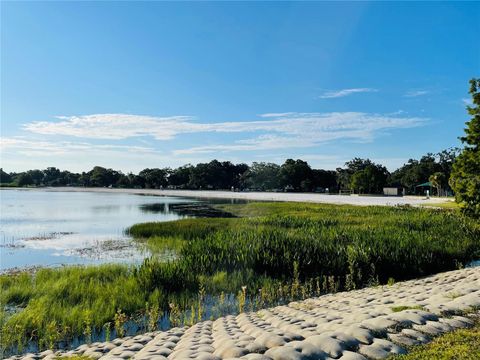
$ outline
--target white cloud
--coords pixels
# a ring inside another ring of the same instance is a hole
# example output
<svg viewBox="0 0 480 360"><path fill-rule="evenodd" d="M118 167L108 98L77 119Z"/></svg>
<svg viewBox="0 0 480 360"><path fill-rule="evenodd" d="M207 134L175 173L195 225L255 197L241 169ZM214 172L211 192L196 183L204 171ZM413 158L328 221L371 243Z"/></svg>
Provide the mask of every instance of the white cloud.
<svg viewBox="0 0 480 360"><path fill-rule="evenodd" d="M0 148L4 154L9 151L13 150L16 154L28 156L33 156L37 155L46 156L52 156L69 154L75 152L91 153L106 152L112 152L147 153L155 153L155 150L152 148L137 146L122 145L94 144L83 142L69 142L67 141L55 142L39 140L34 140L14 137L12 138L4 138L0 139Z"/></svg>
<svg viewBox="0 0 480 360"><path fill-rule="evenodd" d="M250 151L300 147L310 147L315 145L315 143L306 139L300 139L296 137L283 137L272 135L264 135L251 139L239 140L231 144L219 145L213 145L194 147L186 149L180 149L172 151L176 155L223 152L242 151Z"/></svg>
<svg viewBox="0 0 480 360"><path fill-rule="evenodd" d="M326 114L316 113L291 113L264 123L258 122L243 124L246 129L268 131L268 133L250 139L238 140L233 143L202 146L174 150L174 154L178 155L187 154L238 151L251 151L294 148L304 148L311 147L334 140L347 139L358 142L369 142L381 131L397 128L410 128L423 125L427 119L418 118L398 117L384 115L351 112L347 113L330 113ZM250 129L247 124L253 125Z"/></svg>
<svg viewBox="0 0 480 360"><path fill-rule="evenodd" d="M25 124L23 128L28 131L39 134L48 135L65 135L83 138L100 139L110 139L117 140L137 136L142 136L151 135L160 140L167 140L171 139L180 132L196 131L198 129L196 125L190 121L191 117L185 116L155 117L138 115L116 114L92 114L94 115L76 116L60 116L56 118L60 121L37 121Z"/></svg>
<svg viewBox="0 0 480 360"><path fill-rule="evenodd" d="M379 89L369 88L352 88L348 89L337 90L327 91L318 97L326 99L330 98L334 98L343 97L353 94L358 93L377 92L378 90Z"/></svg>
<svg viewBox="0 0 480 360"><path fill-rule="evenodd" d="M128 171L139 171L144 168L155 166L170 166L183 164L183 159L173 164L174 160L169 154L163 154L149 147L123 145L95 144L84 142L52 141L14 137L0 139L1 161L1 166L8 171L22 171L30 169L40 169L52 166L72 171L86 171L96 165Z"/></svg>
<svg viewBox="0 0 480 360"><path fill-rule="evenodd" d="M462 98L462 101L464 105L466 105L471 106L473 103L471 98Z"/></svg>
<svg viewBox="0 0 480 360"><path fill-rule="evenodd" d="M416 97L426 95L430 93L429 91L425 90L410 90L405 93L404 97Z"/></svg>
<svg viewBox="0 0 480 360"><path fill-rule="evenodd" d="M118 114L98 114L69 117L63 116L51 121L38 121L25 124L24 128L32 133L27 137L14 137L1 139L2 167L16 169L37 168L53 166L76 171L81 171L97 165L116 168L129 171L137 171L145 167L160 166L177 166L187 163L195 163L209 160L212 156L232 159L232 153L237 153L242 161L249 161L261 151L279 154L286 154L287 149L302 149L311 148L329 142L343 140L354 142L368 142L383 133L392 129L410 128L424 125L428 119L398 114L381 114L354 112L313 113L285 112L262 114L252 121L232 121L213 123L201 123L191 117L183 116L159 117ZM237 133L233 140L226 140L220 136L217 143L210 144L185 142L186 138L179 138L178 143L191 145L182 147L173 142L167 145L169 150L160 152L158 143L194 133ZM127 139L134 141L135 145L123 143ZM108 141L108 144L98 144L102 140Z"/></svg>
<svg viewBox="0 0 480 360"><path fill-rule="evenodd" d="M284 113L270 113L260 114L259 116L263 118L281 117L289 116L296 113L292 112L286 112Z"/></svg>
<svg viewBox="0 0 480 360"><path fill-rule="evenodd" d="M209 123L202 123L196 122L190 117L183 116L161 117L153 117L138 115L112 114L102 114L68 117L61 117L61 121L42 121L25 124L24 129L37 134L71 136L83 138L117 140L139 137L150 136L158 140L170 140L181 134L198 133L229 133L258 132L264 135L290 137L295 136L302 141L312 138L316 143L339 138L355 138L359 140L365 140L371 138L374 132L391 128L407 128L422 125L426 119L411 117L403 117L388 115L354 112L314 113L299 113L291 112L285 113L260 115L264 120ZM262 143L266 142L269 137L264 137Z"/></svg>
<svg viewBox="0 0 480 360"><path fill-rule="evenodd" d="M1 167L7 171L23 171L33 169L42 169L52 166L65 170L80 172L89 170L97 165L124 171L126 173L132 171L136 173L145 168L154 167L178 167L188 163L193 164L210 161L212 156L194 152L176 155L169 152L164 152L148 147L129 145L94 144L86 142L50 141L20 137L0 138ZM220 161L247 162L251 161L251 155L240 157L236 157L231 154L223 156L219 153L214 156Z"/></svg>

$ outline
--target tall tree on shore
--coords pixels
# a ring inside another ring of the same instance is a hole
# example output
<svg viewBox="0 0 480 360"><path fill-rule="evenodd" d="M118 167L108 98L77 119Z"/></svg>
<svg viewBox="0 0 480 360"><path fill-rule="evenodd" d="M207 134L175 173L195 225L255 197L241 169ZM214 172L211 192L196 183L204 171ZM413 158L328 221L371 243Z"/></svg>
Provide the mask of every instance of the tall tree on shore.
<svg viewBox="0 0 480 360"><path fill-rule="evenodd" d="M295 190L306 191L310 191L312 186L312 170L308 163L300 159L295 160L291 159L287 159L280 169L280 174L281 184L285 187L291 187Z"/></svg>
<svg viewBox="0 0 480 360"><path fill-rule="evenodd" d="M375 163L369 159L355 158L345 163L345 169L341 168L337 169L338 181L341 188L346 189L347 188L360 193L381 193L389 175L388 169L382 165Z"/></svg>
<svg viewBox="0 0 480 360"><path fill-rule="evenodd" d="M280 177L280 166L276 164L272 163L260 162L253 162L252 166L249 169L245 174L244 183L245 187L257 190L268 190L277 189L281 188Z"/></svg>
<svg viewBox="0 0 480 360"><path fill-rule="evenodd" d="M450 184L455 192L457 202L461 203L463 208L464 212L475 217L480 217L480 78L470 80L470 93L472 97L472 105L467 107L467 111L471 117L470 121L466 121L465 136L460 138L464 145L464 149L458 157L453 165L453 170L450 179Z"/></svg>

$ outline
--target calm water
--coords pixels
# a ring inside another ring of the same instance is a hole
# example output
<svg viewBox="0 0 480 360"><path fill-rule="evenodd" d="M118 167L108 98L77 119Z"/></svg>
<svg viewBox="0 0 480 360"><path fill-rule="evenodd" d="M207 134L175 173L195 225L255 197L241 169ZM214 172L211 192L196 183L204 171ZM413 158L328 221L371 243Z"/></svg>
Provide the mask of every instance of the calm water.
<svg viewBox="0 0 480 360"><path fill-rule="evenodd" d="M168 205L176 203L191 203L196 200L170 197L144 196L116 193L62 192L52 192L44 190L0 190L0 270L16 267L23 267L41 265L72 264L83 264L109 262L137 262L147 255L146 250L132 243L130 238L123 233L126 228L136 223L150 221L166 221L178 219L182 217L171 210Z"/></svg>

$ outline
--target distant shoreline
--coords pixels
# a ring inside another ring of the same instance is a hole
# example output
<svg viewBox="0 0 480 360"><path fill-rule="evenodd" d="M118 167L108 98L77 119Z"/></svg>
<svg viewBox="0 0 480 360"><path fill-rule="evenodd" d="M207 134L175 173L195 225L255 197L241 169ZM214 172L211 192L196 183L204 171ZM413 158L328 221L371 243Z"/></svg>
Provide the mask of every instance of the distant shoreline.
<svg viewBox="0 0 480 360"><path fill-rule="evenodd" d="M272 192L242 192L207 190L191 190L129 189L89 187L45 187L41 188L3 188L10 190L30 190L60 192L87 192L110 193L118 193L144 195L165 196L209 199L222 199L260 201L301 202L317 203L343 205L369 206L373 205L380 206L388 206L409 205L413 206L428 205L433 205L451 201L445 198L433 198L428 199L420 197L407 196L403 197L371 196L332 195L315 193L294 193Z"/></svg>

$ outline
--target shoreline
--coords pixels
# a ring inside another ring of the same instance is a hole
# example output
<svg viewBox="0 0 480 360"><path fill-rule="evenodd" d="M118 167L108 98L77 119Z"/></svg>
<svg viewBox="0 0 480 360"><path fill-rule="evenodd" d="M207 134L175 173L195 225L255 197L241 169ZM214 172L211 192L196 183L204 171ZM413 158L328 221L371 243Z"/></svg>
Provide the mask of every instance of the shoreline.
<svg viewBox="0 0 480 360"><path fill-rule="evenodd" d="M415 197L411 196L395 197L368 195L363 196L353 195L331 195L315 193L294 193L272 192L236 192L221 190L188 190L134 189L105 188L89 187L44 187L42 188L5 188L5 190L45 191L60 192L81 192L114 193L142 195L165 196L204 199L225 199L236 200L259 201L294 202L301 202L340 205L373 206L399 206L406 205L415 206L426 205L433 206L451 201L445 198L431 198Z"/></svg>
<svg viewBox="0 0 480 360"><path fill-rule="evenodd" d="M48 350L35 354L29 353L10 356L8 360L33 359L50 359L61 356L84 356L96 359L133 358L146 360L156 358L183 359L188 355L192 358L226 359L231 358L262 360L307 359L311 353L317 354L319 358L354 359L358 360L379 359L410 352L416 346L427 344L440 335L462 329L468 329L475 326L479 313L474 310L480 303L480 285L479 281L480 267L445 272L393 284L327 294L316 297L291 302L286 305L265 308L255 312L248 311L204 321L184 327L175 327L164 331L158 330L112 340L81 345L71 350Z"/></svg>

